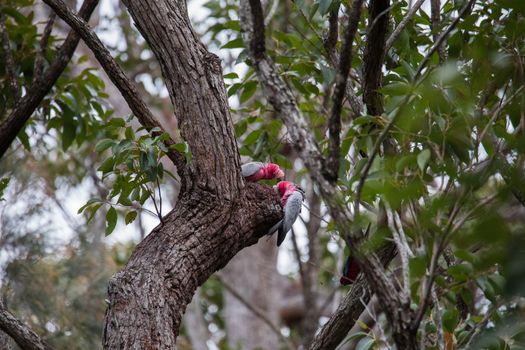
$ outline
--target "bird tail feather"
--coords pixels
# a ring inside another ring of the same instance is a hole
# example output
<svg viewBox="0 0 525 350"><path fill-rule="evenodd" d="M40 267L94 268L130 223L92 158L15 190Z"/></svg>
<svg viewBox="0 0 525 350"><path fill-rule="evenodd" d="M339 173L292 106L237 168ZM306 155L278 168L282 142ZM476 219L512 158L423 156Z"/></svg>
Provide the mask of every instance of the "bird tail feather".
<svg viewBox="0 0 525 350"><path fill-rule="evenodd" d="M273 234L282 227L283 221L284 220L280 220L280 221L276 223L276 224L271 227L267 234L267 235L271 235Z"/></svg>

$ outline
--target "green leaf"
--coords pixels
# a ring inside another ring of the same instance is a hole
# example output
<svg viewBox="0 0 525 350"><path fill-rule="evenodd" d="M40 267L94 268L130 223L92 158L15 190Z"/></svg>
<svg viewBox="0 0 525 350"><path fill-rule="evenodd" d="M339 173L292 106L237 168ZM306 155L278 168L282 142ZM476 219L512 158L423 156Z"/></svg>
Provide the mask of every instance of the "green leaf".
<svg viewBox="0 0 525 350"><path fill-rule="evenodd" d="M106 159L99 167L97 170L103 172L101 173L105 174L110 172L114 170L113 169L115 164L115 158L113 157L109 157L111 158Z"/></svg>
<svg viewBox="0 0 525 350"><path fill-rule="evenodd" d="M255 143L261 135L262 131L261 129L257 129L257 130L252 131L245 139L243 143L245 145L251 145Z"/></svg>
<svg viewBox="0 0 525 350"><path fill-rule="evenodd" d="M245 84L239 100L241 104L245 103L248 100L255 94L257 86L257 81L250 81Z"/></svg>
<svg viewBox="0 0 525 350"><path fill-rule="evenodd" d="M98 210L102 205L104 203L100 203L93 205L89 210L89 215L86 221L86 224L89 224L93 219L95 215Z"/></svg>
<svg viewBox="0 0 525 350"><path fill-rule="evenodd" d="M100 141L96 144L95 150L100 153L104 151L110 147L114 144L114 141L110 139L104 139Z"/></svg>
<svg viewBox="0 0 525 350"><path fill-rule="evenodd" d="M375 339L371 338L365 338L360 340L356 347L356 350L370 350L374 344L375 343Z"/></svg>
<svg viewBox="0 0 525 350"><path fill-rule="evenodd" d="M425 274L426 270L426 258L423 256L415 256L409 260L409 265L410 277L413 279L422 277Z"/></svg>
<svg viewBox="0 0 525 350"><path fill-rule="evenodd" d="M443 328L450 333L453 333L459 321L459 312L457 309L453 308L449 309L444 312L442 318Z"/></svg>
<svg viewBox="0 0 525 350"><path fill-rule="evenodd" d="M24 147L27 151L31 151L31 147L29 142L29 138L24 128L23 128L18 132L17 136L20 141Z"/></svg>
<svg viewBox="0 0 525 350"><path fill-rule="evenodd" d="M125 221L126 225L130 224L131 223L136 219L137 215L137 211L131 211L127 213L125 217Z"/></svg>
<svg viewBox="0 0 525 350"><path fill-rule="evenodd" d="M230 73L229 73L223 76L224 79L235 79L239 78L238 74L234 72Z"/></svg>
<svg viewBox="0 0 525 350"><path fill-rule="evenodd" d="M417 163L421 171L424 172L427 165L429 161L431 156L431 151L428 149L426 149L424 150L418 154L417 159Z"/></svg>
<svg viewBox="0 0 525 350"><path fill-rule="evenodd" d="M106 215L106 222L107 224L106 229L106 233L105 231L106 236L110 235L113 231L116 225L117 221L117 213L114 207L110 207Z"/></svg>
<svg viewBox="0 0 525 350"><path fill-rule="evenodd" d="M243 38L237 38L230 41L221 47L221 49L229 49L240 48L244 48L244 43L242 39Z"/></svg>
<svg viewBox="0 0 525 350"><path fill-rule="evenodd" d="M319 5L319 11L322 16L323 16L328 13L332 4L333 0L320 0Z"/></svg>

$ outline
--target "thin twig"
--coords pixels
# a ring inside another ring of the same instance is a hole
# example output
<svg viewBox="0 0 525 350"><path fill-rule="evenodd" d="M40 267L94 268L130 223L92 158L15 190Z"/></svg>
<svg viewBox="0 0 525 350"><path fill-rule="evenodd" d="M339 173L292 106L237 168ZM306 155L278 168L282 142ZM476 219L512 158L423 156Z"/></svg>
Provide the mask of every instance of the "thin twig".
<svg viewBox="0 0 525 350"><path fill-rule="evenodd" d="M159 181L158 176L156 179L158 192L159 194L159 218L162 224L165 222L163 222L162 209L162 195Z"/></svg>
<svg viewBox="0 0 525 350"><path fill-rule="evenodd" d="M486 312L481 321L475 325L473 329L470 331L467 337L468 341L463 348L466 349L471 349L471 346L473 342L484 327L485 327L492 316L493 312L496 311L499 306L497 302L496 306L495 304L491 304L491 306Z"/></svg>
<svg viewBox="0 0 525 350"><path fill-rule="evenodd" d="M430 59L433 54L440 46L453 29L456 27L459 22L475 2L477 0L469 0L469 2L465 4L458 15L448 28L442 33L428 52L423 59L420 64L416 72L414 80L416 79L421 75L422 71Z"/></svg>
<svg viewBox="0 0 525 350"><path fill-rule="evenodd" d="M368 155L367 162L364 167L361 174L355 193L354 206L354 216L359 216L359 204L361 201L361 195L364 184L373 163L380 149L382 143L386 137L388 133L401 114L402 109L411 101L412 97L409 93L405 97L403 101L393 117L385 127L377 139L370 155Z"/></svg>
<svg viewBox="0 0 525 350"><path fill-rule="evenodd" d="M245 306L249 310L257 317L267 324L270 328L286 346L289 350L296 349L290 341L290 340L283 336L279 329L270 319L266 314L266 313L241 295L235 288L225 281L219 274L215 274L216 278L220 281L224 288Z"/></svg>
<svg viewBox="0 0 525 350"><path fill-rule="evenodd" d="M398 229L395 217L395 212L387 212L394 228L392 232L393 239L396 245L401 261L402 272L403 278L403 297L408 300L410 293L409 267L409 261L407 247L402 240Z"/></svg>
<svg viewBox="0 0 525 350"><path fill-rule="evenodd" d="M2 47L4 52L4 57L6 73L6 79L11 89L13 96L13 100L16 102L20 97L20 88L16 73L16 65L15 65L11 48L10 41L6 26L6 21L4 13L0 11L0 31L2 43Z"/></svg>
<svg viewBox="0 0 525 350"><path fill-rule="evenodd" d="M493 113L489 121L486 125L485 127L479 135L477 144L479 145L479 144L483 139L488 130L492 125L495 121L501 112L519 93L523 90L524 86L520 86L514 93L514 94L509 97L503 102L499 105L499 106Z"/></svg>
<svg viewBox="0 0 525 350"><path fill-rule="evenodd" d="M424 2L426 0L417 0L415 4L410 8L408 12L404 17L399 24L395 29L387 40L385 46L385 53L389 51L393 44L397 39L407 25L412 19Z"/></svg>
<svg viewBox="0 0 525 350"><path fill-rule="evenodd" d="M442 324L441 309L437 295L435 286L433 286L432 291L432 299L434 304L434 308L435 322L437 330L437 341L438 349L440 350L444 350L445 347L444 344L443 328Z"/></svg>
<svg viewBox="0 0 525 350"><path fill-rule="evenodd" d="M46 25L43 31L36 54L34 66L33 81L34 81L42 76L46 50L48 43L56 17L56 13L52 12Z"/></svg>
<svg viewBox="0 0 525 350"><path fill-rule="evenodd" d="M343 41L343 46L339 58L339 65L336 77L336 83L333 95L333 99L332 110L329 119L329 153L327 165L327 178L333 182L337 182L340 160L340 149L341 143L340 139L341 129L341 116L343 101L345 95L347 80L351 65L352 59L352 48L355 35L357 31L360 20L363 0L354 0L352 3L351 13L348 17L348 22Z"/></svg>

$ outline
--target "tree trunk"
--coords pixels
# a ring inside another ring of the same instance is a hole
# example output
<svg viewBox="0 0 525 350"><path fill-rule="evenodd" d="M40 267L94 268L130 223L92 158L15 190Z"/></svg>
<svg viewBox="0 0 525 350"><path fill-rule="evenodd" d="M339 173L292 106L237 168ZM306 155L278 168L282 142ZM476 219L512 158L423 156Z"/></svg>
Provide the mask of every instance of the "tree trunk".
<svg viewBox="0 0 525 350"><path fill-rule="evenodd" d="M105 349L174 349L182 316L197 287L209 278L212 273L225 266L238 251L257 242L282 215L277 194L268 186L244 183L240 171L240 161L227 101L220 60L204 48L191 28L184 1L153 1L125 0L125 4L139 29L158 60L173 104L181 135L190 147L192 158L179 173L181 177L181 191L175 209L164 218L164 224L160 225L138 245L124 269L112 278L108 290L110 302L106 314L103 344Z"/></svg>

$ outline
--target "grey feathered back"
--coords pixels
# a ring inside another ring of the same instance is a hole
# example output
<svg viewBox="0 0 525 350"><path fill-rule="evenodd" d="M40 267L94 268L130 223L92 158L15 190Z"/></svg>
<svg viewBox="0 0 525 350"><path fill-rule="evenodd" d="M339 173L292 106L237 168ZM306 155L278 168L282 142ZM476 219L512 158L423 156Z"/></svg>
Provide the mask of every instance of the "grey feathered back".
<svg viewBox="0 0 525 350"><path fill-rule="evenodd" d="M248 177L256 173L264 164L265 163L259 162L248 162L250 163L243 164L241 167L243 177Z"/></svg>

